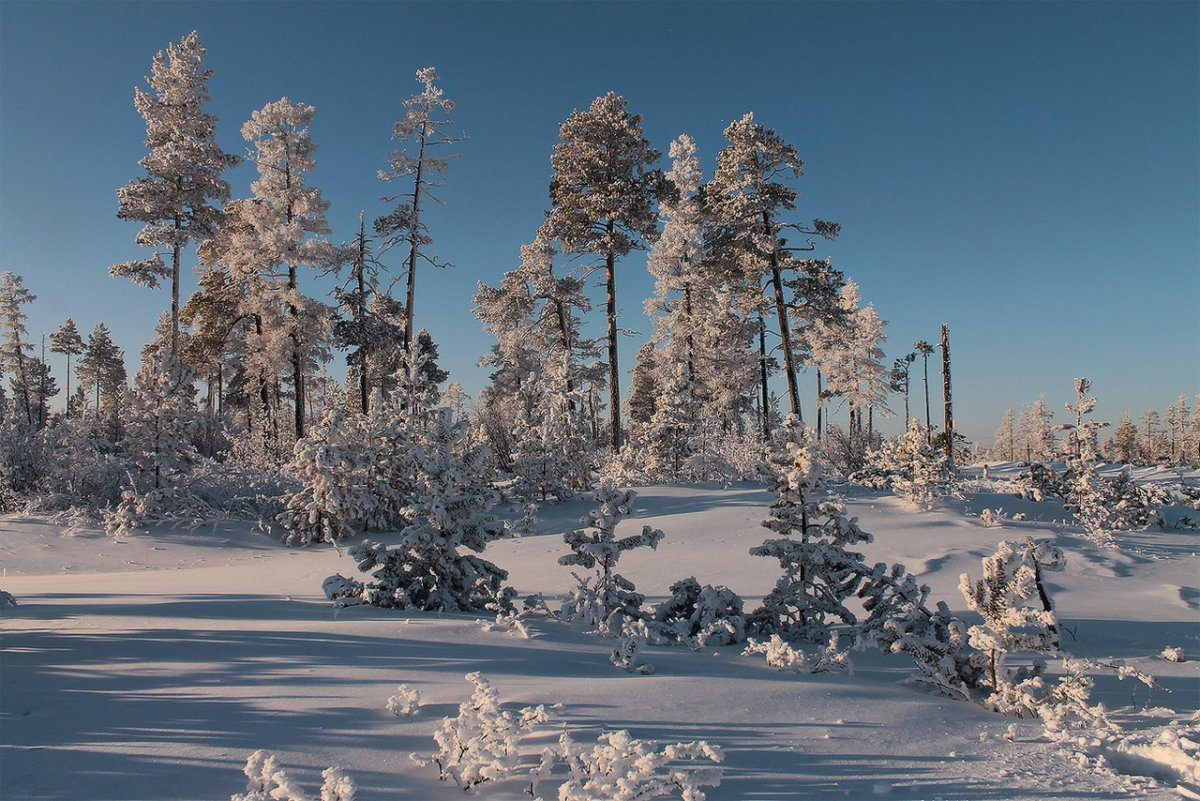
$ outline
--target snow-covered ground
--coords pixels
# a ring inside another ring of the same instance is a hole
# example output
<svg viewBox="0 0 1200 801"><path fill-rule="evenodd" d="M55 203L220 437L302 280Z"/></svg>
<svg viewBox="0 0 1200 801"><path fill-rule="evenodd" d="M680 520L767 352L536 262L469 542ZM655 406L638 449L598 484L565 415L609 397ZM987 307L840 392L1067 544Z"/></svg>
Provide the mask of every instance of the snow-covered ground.
<svg viewBox="0 0 1200 801"><path fill-rule="evenodd" d="M1110 677L1098 676L1096 692L1131 734L1125 752L1085 753L1044 740L1038 722L1007 719L975 705L934 696L910 682L915 671L907 657L855 651L852 675L778 673L739 648L646 648L658 672L645 677L617 671L608 660L613 643L544 619L529 622L530 640L512 631L488 631L470 616L397 613L361 606L336 612L321 594L321 581L332 573L354 574L352 560L331 548L289 549L246 527L219 524L112 540L99 532L17 517L0 518L1 584L21 605L3 612L0 683L0 798L93 800L222 799L245 788L240 766L255 748L274 750L292 775L313 789L324 766L339 764L359 782L359 800L459 798L462 792L407 756L433 751L433 729L471 693L463 675L480 670L514 705L563 703L552 726L531 742L549 744L565 722L578 742L615 728L663 741L704 739L725 748L724 779L709 799L1088 799L1200 797L1192 775L1197 745L1153 739L1164 723L1194 716L1200 704L1200 533L1174 530L1118 534L1116 549L1100 549L1073 533L1060 502L1035 503L981 492L943 501L931 512L914 510L890 495L858 490L848 505L876 541L865 549L870 561L902 561L961 615L960 573L976 574L997 540L1052 537L1068 554L1067 572L1049 575L1049 586L1066 629L1065 649L1079 656L1123 659L1160 680L1148 710L1145 688ZM729 586L753 604L774 584L777 564L746 552L761 541L769 494L758 486L639 488L638 512L621 530L648 523L667 532L657 551L631 551L620 570L656 603L680 577ZM576 525L587 500L543 508L538 534L490 545L486 557L507 570L518 593L564 594L574 580L555 560L566 551L560 532ZM400 682L419 689L423 705L416 717L393 717L383 707ZM1004 508L1005 525L986 528L977 519L983 508ZM520 798L520 783L478 793L489 799ZM1166 646L1181 646L1188 661L1171 663L1159 655Z"/></svg>

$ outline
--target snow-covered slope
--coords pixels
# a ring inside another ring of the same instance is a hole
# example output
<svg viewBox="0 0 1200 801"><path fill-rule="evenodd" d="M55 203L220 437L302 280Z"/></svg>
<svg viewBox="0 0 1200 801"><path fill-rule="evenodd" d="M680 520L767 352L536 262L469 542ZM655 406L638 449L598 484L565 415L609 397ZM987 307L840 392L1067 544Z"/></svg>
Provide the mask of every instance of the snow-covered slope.
<svg viewBox="0 0 1200 801"><path fill-rule="evenodd" d="M11 517L0 519L1 588L14 593L21 606L3 611L0 683L0 799L220 799L242 790L241 763L257 747L275 751L292 774L314 788L320 768L338 763L357 779L360 800L458 798L462 792L409 760L408 753L432 751L432 730L471 693L463 674L481 670L511 703L564 705L554 716L581 741L615 727L661 741L705 739L726 749L724 783L708 793L710 799L905 798L973 799L1174 797L1188 748L1144 738L1102 764L1039 738L1040 726L928 694L908 682L914 671L906 658L854 652L854 673L834 676L779 673L735 647L706 649L646 648L658 672L644 677L616 671L608 661L612 643L542 619L528 624L533 637L485 629L471 617L397 613L359 607L335 612L319 593L324 576L354 571L351 561L330 548L290 550L246 528L211 525L113 541L90 531ZM1119 549L1099 549L1063 528L1061 507L984 494L947 501L931 512L912 510L891 496L858 492L848 506L877 540L866 549L870 560L904 562L959 613L966 607L956 588L960 572L975 573L997 540L1055 536L1069 556L1067 571L1052 576L1051 589L1069 631L1065 648L1081 656L1120 658L1160 678L1151 711L1116 715L1132 730L1194 713L1200 703L1200 538L1193 532L1145 532L1118 536ZM729 586L753 603L774 584L776 564L746 553L767 534L759 525L771 497L759 487L641 487L638 512L623 528L650 524L667 532L657 551L631 551L620 567L654 603L682 576ZM562 594L574 581L555 560L567 550L559 534L576 523L587 501L542 508L538 534L493 544L486 557L508 570L519 593ZM416 717L394 718L383 707L399 682L420 689L424 704ZM1101 676L1096 693L1110 708L1130 705L1130 684ZM1029 519L990 529L979 524L980 510L1000 507ZM488 799L520 798L519 782L479 793ZM1182 646L1190 662L1172 663L1159 656L1164 646ZM553 727L534 741L549 744L559 730Z"/></svg>

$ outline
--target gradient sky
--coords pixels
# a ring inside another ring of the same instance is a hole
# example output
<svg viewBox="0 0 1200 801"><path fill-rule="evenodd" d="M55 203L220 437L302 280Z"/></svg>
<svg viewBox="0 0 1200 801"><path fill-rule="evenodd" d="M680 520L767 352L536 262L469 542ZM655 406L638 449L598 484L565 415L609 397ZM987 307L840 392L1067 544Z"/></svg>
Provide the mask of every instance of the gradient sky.
<svg viewBox="0 0 1200 801"><path fill-rule="evenodd" d="M360 208L371 219L385 210L377 178L402 101L416 92L415 69L435 64L467 134L430 222L436 254L456 265L446 272L418 274L417 324L431 330L453 378L475 393L487 378L474 364L492 343L469 312L477 280L496 284L543 219L557 126L570 112L610 89L625 96L661 152L682 131L696 138L709 176L727 124L749 110L798 148L807 165L796 218L841 221L843 237L818 251L856 280L888 325L887 361L907 353L916 338L936 342L942 321L951 327L956 417L964 434L989 442L1005 408L1019 409L1042 393L1060 411L1076 375L1093 378L1101 417L1113 420L1200 390L1200 3L1177 3L77 3L0 1L0 269L22 274L39 300L28 309L34 339L71 315L84 333L104 321L129 355L130 369L170 296L107 277L108 265L147 254L133 243L138 224L116 220L116 189L139 175L145 128L131 103L156 51L196 28L207 48L219 144L244 154L239 128L252 111L283 96L314 105L318 167L310 179L332 203L329 219L337 242L354 237ZM623 327L648 332L641 301L652 291L643 253L621 262L617 287ZM246 164L229 174L235 197L247 195L254 168ZM622 366L631 369L641 337L622 343ZM814 381L804 376L805 408L811 412ZM310 280L314 295L332 287Z"/></svg>

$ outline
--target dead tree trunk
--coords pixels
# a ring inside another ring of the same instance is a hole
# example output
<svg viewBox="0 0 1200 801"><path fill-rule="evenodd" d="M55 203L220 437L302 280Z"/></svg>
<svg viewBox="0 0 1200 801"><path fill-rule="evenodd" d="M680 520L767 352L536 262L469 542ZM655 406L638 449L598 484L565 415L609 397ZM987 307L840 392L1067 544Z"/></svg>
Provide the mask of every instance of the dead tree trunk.
<svg viewBox="0 0 1200 801"><path fill-rule="evenodd" d="M955 468L953 452L954 428L954 422L952 408L951 381L951 368L948 327L943 323L941 328L942 334L941 346L943 353L943 387L944 401L947 466L952 472Z"/></svg>

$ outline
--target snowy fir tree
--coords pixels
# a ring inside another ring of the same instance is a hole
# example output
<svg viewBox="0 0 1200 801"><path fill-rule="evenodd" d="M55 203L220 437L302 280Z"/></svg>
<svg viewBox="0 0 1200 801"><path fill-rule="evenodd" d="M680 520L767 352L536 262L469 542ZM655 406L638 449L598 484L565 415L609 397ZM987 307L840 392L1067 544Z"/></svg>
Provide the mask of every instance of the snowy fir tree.
<svg viewBox="0 0 1200 801"><path fill-rule="evenodd" d="M335 407L328 410L319 423L310 430L308 436L296 442L291 471L300 486L284 498L284 510L278 518L286 531L285 540L288 544L301 545L317 542L335 543L354 536L372 515L372 499L367 487L368 456L359 437L362 432L342 409Z"/></svg>
<svg viewBox="0 0 1200 801"><path fill-rule="evenodd" d="M564 352L560 357L550 356L545 369L539 373L531 373L522 384L520 392L521 408L517 423L512 432L512 471L516 479L513 490L519 497L564 500L572 497L591 479L586 458L591 446L584 436L583 397L580 391L563 392L568 366Z"/></svg>
<svg viewBox="0 0 1200 801"><path fill-rule="evenodd" d="M776 535L750 550L751 555L777 559L784 573L760 606L748 618L751 630L761 636L777 633L788 639L826 640L833 623L856 623L856 616L844 605L856 588L862 568L862 554L849 549L871 541L872 537L858 526L857 520L846 517L844 505L827 497L822 468L811 433L800 431L782 439L773 456L778 472L771 489L777 496L771 507L771 516L762 525Z"/></svg>
<svg viewBox="0 0 1200 801"><path fill-rule="evenodd" d="M596 99L586 111L576 111L560 126L559 141L550 160L553 174L550 190L551 208L544 227L548 237L560 240L565 251L598 259L590 268L603 271L606 293L609 407L610 415L609 444L612 455L621 450L622 440L616 287L616 263L635 249L643 248L658 235L653 201L663 188L663 176L651 168L661 157L642 132L642 116L630 113L626 100L612 92Z"/></svg>
<svg viewBox="0 0 1200 801"><path fill-rule="evenodd" d="M1017 441L1014 415L1012 409L1006 409L1004 416L994 435L994 442L990 458L1001 461L1015 461L1017 452Z"/></svg>
<svg viewBox="0 0 1200 801"><path fill-rule="evenodd" d="M924 427L914 419L906 433L895 439L891 444L892 459L903 468L893 479L891 485L893 493L917 506L928 507L939 495L946 480L947 463L945 453L931 444Z"/></svg>
<svg viewBox="0 0 1200 801"><path fill-rule="evenodd" d="M1100 544L1110 544L1113 521L1111 512L1102 501L1102 482L1096 472L1098 431L1110 423L1086 419L1095 408L1098 399L1090 395L1091 381L1085 378L1078 378L1074 380L1077 396L1075 404L1066 403L1065 407L1075 418L1075 424L1065 424L1059 428L1069 432L1067 445L1066 508L1073 513L1075 519L1085 530L1089 538Z"/></svg>
<svg viewBox="0 0 1200 801"><path fill-rule="evenodd" d="M479 554L489 542L504 535L504 523L489 513L499 496L486 482L486 450L480 446L463 447L467 425L454 421L448 408L431 411L429 428L421 433L413 451L415 475L411 498L399 512L408 523L401 529L399 542L391 548L369 540L349 550L362 572L375 571L369 583L336 575L325 579L325 594L340 605L367 604L392 608L455 611L501 610L510 606L512 590L503 587L507 572L472 554L462 554L460 547Z"/></svg>
<svg viewBox="0 0 1200 801"><path fill-rule="evenodd" d="M4 335L0 345L0 371L9 374L13 397L14 417L32 428L37 422L36 392L36 376L33 365L32 348L28 341L26 325L27 316L22 307L34 301L36 297L26 289L22 278L10 272L2 272L0 276L0 331Z"/></svg>
<svg viewBox="0 0 1200 801"><path fill-rule="evenodd" d="M1026 406L1018 423L1018 450L1021 457L1027 464L1034 464L1048 462L1054 458L1055 448L1053 413L1047 406L1043 397L1039 397L1031 406Z"/></svg>
<svg viewBox="0 0 1200 801"><path fill-rule="evenodd" d="M564 616L606 636L617 636L626 622L641 619L646 615L641 609L644 598L630 581L614 571L623 552L640 547L655 549L664 536L662 531L644 525L640 533L618 538L615 530L619 522L632 513L635 491L618 489L610 479L602 479L593 496L598 506L580 521L593 530L574 530L563 535L564 540L573 552L558 559L560 565L582 567L593 571L594 575L584 578L574 573L578 585L563 610Z"/></svg>
<svg viewBox="0 0 1200 801"><path fill-rule="evenodd" d="M171 253L171 265L165 264L157 250L151 258L114 265L110 274L126 277L140 285L156 288L163 278L171 280L171 351L178 357L180 270L181 253L189 242L202 241L214 235L221 221L221 211L216 205L229 199L230 186L221 176L226 169L237 164L240 159L219 149L215 140L216 117L202 111L209 98L207 85L213 71L202 68L206 50L195 31L155 55L147 81L150 91L135 88L135 107L146 121L148 154L139 161L147 174L118 190L118 217L144 223L136 242L143 247L164 248Z"/></svg>
<svg viewBox="0 0 1200 801"><path fill-rule="evenodd" d="M157 360L146 364L136 377L133 388L129 395L125 440L122 446L149 486L155 489L173 485L199 459L194 443L198 422L194 401L194 372L178 362L168 349L163 349Z"/></svg>
<svg viewBox="0 0 1200 801"><path fill-rule="evenodd" d="M94 394L94 409L98 411L105 410L110 417L116 413L125 386L126 376L123 351L112 341L108 327L98 323L90 335L78 367L80 382Z"/></svg>
<svg viewBox="0 0 1200 801"><path fill-rule="evenodd" d="M63 354L66 360L66 382L65 395L70 398L70 381L72 358L84 352L84 343L72 318L67 318L62 325L51 334L51 352Z"/></svg>
<svg viewBox="0 0 1200 801"><path fill-rule="evenodd" d="M1129 464L1138 463L1140 456L1140 446L1137 427L1132 421L1129 413L1125 413L1121 422L1114 431L1114 435L1107 445L1107 455L1113 461Z"/></svg>
<svg viewBox="0 0 1200 801"><path fill-rule="evenodd" d="M336 252L322 236L329 233L325 215L329 204L322 197L320 190L307 184L307 175L315 166L315 150L309 130L316 113L316 108L284 98L255 111L242 128L242 135L251 146L251 156L260 176L252 185L253 201L240 205L240 218L249 228L239 244L259 266L260 274L286 306L286 317L278 326L263 330L259 337L287 337L294 408L294 436L303 438L306 418L305 377L315 369L315 361L321 356L329 321L329 308L301 293L298 286L299 267L324 268L336 262Z"/></svg>

